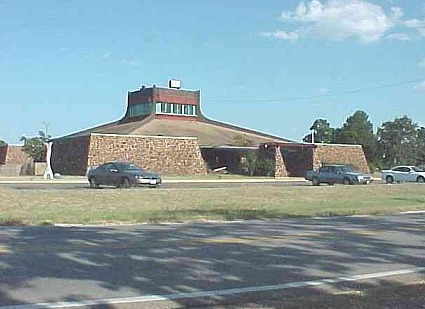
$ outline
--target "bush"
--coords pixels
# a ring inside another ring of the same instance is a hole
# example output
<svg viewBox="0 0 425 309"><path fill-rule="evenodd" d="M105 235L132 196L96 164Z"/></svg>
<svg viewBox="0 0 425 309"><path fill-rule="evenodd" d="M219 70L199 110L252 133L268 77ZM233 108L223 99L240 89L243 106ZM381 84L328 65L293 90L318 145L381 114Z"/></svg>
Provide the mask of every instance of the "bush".
<svg viewBox="0 0 425 309"><path fill-rule="evenodd" d="M274 176L275 168L275 162L274 157L271 156L269 152L248 152L246 155L246 161L245 165L249 172L250 176Z"/></svg>
<svg viewBox="0 0 425 309"><path fill-rule="evenodd" d="M48 141L50 139L50 135L46 135L43 131L39 131L39 136L35 137L29 138L22 136L20 140L24 142L23 149L24 152L28 155L36 162L45 162L45 158L46 154L44 143Z"/></svg>

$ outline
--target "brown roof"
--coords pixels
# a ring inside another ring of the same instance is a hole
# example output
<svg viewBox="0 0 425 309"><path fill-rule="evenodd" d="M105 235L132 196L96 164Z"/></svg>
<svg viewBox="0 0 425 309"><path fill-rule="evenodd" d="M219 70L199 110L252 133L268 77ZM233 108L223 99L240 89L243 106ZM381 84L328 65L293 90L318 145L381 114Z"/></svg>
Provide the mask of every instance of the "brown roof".
<svg viewBox="0 0 425 309"><path fill-rule="evenodd" d="M284 142L286 140L262 133L218 123L210 121L178 121L170 119L154 119L132 132L132 134L143 135L154 135L188 137L197 137L199 144L203 146L210 146L231 145L235 145L235 137L239 135L244 135L247 139L252 141L253 145L258 145L262 143L276 141Z"/></svg>
<svg viewBox="0 0 425 309"><path fill-rule="evenodd" d="M292 142L292 141L282 138L259 132L219 122L202 117L197 121L190 120L160 119L151 116L141 120L129 122L118 121L76 133L65 137L73 137L91 134L91 133L110 134L125 134L130 135L184 137L196 137L201 146L211 146L234 145L236 136L240 135L244 135L247 139L252 141L254 147L263 143L278 142Z"/></svg>

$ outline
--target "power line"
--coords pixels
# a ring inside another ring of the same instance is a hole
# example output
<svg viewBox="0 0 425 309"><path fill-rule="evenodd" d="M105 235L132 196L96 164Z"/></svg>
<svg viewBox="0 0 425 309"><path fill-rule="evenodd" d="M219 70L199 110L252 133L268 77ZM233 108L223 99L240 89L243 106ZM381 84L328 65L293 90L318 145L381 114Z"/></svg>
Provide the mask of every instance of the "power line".
<svg viewBox="0 0 425 309"><path fill-rule="evenodd" d="M321 98L337 96L348 94L353 94L372 91L389 88L404 86L424 81L424 79L417 79L413 80L402 82L380 85L372 87L362 88L355 89L332 93L325 93L317 95L305 96L298 97L294 98L280 99L210 99L205 101L218 102L241 103L278 103L298 101L303 100L307 100Z"/></svg>

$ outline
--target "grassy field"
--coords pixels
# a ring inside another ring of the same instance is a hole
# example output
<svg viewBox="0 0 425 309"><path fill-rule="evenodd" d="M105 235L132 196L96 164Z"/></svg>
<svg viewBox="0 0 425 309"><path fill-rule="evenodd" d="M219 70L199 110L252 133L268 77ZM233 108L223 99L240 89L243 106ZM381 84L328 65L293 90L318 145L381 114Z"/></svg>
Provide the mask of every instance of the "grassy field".
<svg viewBox="0 0 425 309"><path fill-rule="evenodd" d="M33 225L63 223L87 224L127 223L185 221L190 220L218 220L257 219L291 217L348 215L359 214L381 214L412 210L425 210L425 186L420 184L401 184L397 185L340 186L322 186L318 187L308 186L291 187L255 186L207 189L200 188L170 189L163 188L155 189L142 188L125 190L119 189L98 189L64 190L18 189L0 188L0 224L24 224Z"/></svg>

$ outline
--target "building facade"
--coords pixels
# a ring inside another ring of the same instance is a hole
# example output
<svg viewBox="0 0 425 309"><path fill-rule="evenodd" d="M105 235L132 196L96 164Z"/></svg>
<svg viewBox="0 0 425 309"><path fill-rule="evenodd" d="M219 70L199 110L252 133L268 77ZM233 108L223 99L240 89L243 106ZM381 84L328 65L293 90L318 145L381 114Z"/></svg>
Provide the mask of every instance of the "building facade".
<svg viewBox="0 0 425 309"><path fill-rule="evenodd" d="M237 173L243 172L243 162L249 153L261 154L267 152L267 156L274 165L273 173L275 177L288 176L302 176L306 171L323 163L348 163L363 171L368 170L361 145L328 145L297 143L281 137L271 135L209 119L203 115L201 107L200 91L155 87L146 87L127 93L127 108L124 116L116 121L53 140L52 157L52 167L54 172L71 175L84 175L91 168L107 161L120 160L129 161L147 169L156 171L164 175L203 175L217 168L224 168Z"/></svg>

